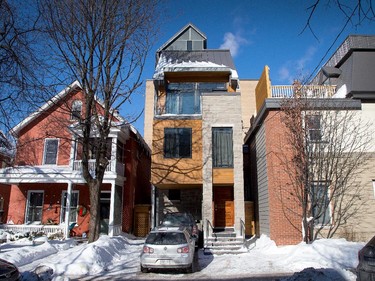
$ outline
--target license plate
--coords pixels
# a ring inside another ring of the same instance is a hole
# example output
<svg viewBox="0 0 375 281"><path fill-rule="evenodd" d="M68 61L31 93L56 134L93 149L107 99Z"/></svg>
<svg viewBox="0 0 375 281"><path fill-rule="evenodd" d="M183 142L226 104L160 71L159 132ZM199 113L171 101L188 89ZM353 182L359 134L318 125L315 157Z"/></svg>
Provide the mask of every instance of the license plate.
<svg viewBox="0 0 375 281"><path fill-rule="evenodd" d="M161 260L159 261L161 265L169 265L170 264L170 260Z"/></svg>

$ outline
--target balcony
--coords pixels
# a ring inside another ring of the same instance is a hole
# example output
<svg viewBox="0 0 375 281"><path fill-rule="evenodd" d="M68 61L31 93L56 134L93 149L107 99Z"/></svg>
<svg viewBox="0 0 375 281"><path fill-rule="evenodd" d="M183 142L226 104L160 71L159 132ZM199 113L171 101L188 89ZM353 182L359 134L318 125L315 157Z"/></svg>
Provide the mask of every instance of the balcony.
<svg viewBox="0 0 375 281"><path fill-rule="evenodd" d="M271 87L271 98L290 98L294 96L296 92L300 92L302 97L311 98L330 98L335 94L336 90L336 86L320 85L303 85L299 86L289 85L276 85Z"/></svg>
<svg viewBox="0 0 375 281"><path fill-rule="evenodd" d="M124 170L125 172L124 164L119 162L115 160L110 160L105 170L105 172L111 172L116 173L122 176L124 176ZM73 165L73 171L82 172L82 160L74 160ZM89 171L94 171L96 166L96 160L94 159L90 160L89 161Z"/></svg>

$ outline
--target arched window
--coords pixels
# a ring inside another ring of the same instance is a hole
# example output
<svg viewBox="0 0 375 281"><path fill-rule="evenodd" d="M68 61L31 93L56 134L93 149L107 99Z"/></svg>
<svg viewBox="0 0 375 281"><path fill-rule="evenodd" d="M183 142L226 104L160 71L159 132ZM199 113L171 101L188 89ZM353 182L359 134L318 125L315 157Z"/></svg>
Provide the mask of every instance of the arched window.
<svg viewBox="0 0 375 281"><path fill-rule="evenodd" d="M71 114L71 120L80 120L81 116L82 106L82 101L78 100L74 100L72 103Z"/></svg>

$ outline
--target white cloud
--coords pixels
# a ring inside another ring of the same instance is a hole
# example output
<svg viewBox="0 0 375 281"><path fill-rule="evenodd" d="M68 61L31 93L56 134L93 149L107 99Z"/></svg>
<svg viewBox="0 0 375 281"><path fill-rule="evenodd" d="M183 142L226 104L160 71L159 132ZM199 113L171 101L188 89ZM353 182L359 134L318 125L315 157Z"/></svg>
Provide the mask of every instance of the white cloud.
<svg viewBox="0 0 375 281"><path fill-rule="evenodd" d="M290 74L290 73L289 69L285 66L284 66L280 68L278 72L279 75L279 79L283 81L288 80L289 80Z"/></svg>
<svg viewBox="0 0 375 281"><path fill-rule="evenodd" d="M224 39L223 37L224 42L225 43L221 44L219 48L222 49L229 49L232 55L235 56L237 55L241 46L246 45L249 43L248 41L239 34L234 34L230 32L228 32L224 34Z"/></svg>
<svg viewBox="0 0 375 281"><path fill-rule="evenodd" d="M316 52L316 48L311 46L306 51L303 56L298 59L285 62L278 72L278 80L283 81L281 82L291 83L296 79L302 80L310 74L309 71L309 65L308 67L309 62L313 61L313 58Z"/></svg>

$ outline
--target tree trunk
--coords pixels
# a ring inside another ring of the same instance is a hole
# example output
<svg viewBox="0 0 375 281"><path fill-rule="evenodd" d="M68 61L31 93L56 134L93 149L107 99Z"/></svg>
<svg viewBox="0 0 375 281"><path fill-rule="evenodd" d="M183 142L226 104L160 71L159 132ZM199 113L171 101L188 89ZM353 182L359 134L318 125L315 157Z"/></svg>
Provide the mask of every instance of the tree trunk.
<svg viewBox="0 0 375 281"><path fill-rule="evenodd" d="M89 239L89 243L96 241L99 237L100 231L100 182L97 180L93 180L88 184L90 199L90 211L89 232L89 236L88 234Z"/></svg>

